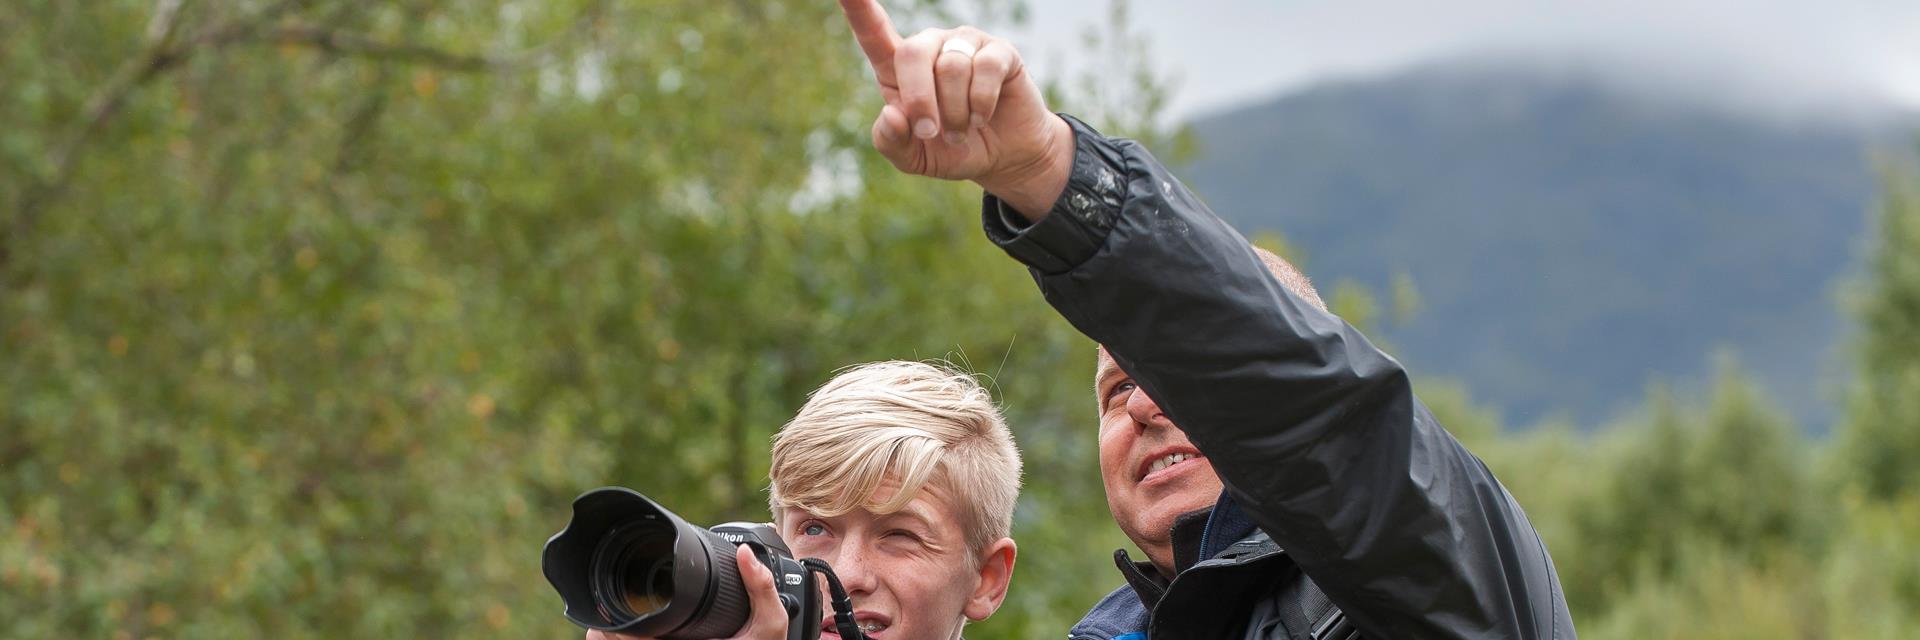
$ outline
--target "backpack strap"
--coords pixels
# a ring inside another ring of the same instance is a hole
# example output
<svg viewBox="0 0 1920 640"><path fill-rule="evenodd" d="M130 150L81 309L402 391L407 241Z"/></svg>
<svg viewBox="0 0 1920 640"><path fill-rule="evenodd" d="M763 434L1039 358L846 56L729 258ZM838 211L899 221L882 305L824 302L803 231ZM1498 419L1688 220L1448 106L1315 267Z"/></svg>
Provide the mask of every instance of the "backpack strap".
<svg viewBox="0 0 1920 640"><path fill-rule="evenodd" d="M1293 620L1287 620L1291 628L1311 630L1309 636L1313 640L1358 640L1362 637L1341 609L1335 606L1320 589L1308 579L1298 598L1291 601L1297 610L1288 617L1297 616L1304 623L1300 626L1292 626ZM1304 624L1305 621L1312 621L1311 626Z"/></svg>

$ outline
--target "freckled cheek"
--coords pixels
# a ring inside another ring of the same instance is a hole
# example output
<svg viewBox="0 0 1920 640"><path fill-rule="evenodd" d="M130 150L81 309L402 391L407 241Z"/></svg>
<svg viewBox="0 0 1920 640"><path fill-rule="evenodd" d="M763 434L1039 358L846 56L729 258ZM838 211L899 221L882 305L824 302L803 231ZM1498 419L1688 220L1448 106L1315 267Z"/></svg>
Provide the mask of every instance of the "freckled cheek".
<svg viewBox="0 0 1920 640"><path fill-rule="evenodd" d="M794 553L795 558L818 558L832 564L838 560L836 551L833 545L810 539L812 537L799 537L796 533L796 537L787 538L790 550Z"/></svg>
<svg viewBox="0 0 1920 640"><path fill-rule="evenodd" d="M968 574L963 571L956 571L950 562L915 562L888 573L889 588L900 605L900 617L913 620L915 626L930 624L929 619L943 618L950 613L956 615L964 607Z"/></svg>

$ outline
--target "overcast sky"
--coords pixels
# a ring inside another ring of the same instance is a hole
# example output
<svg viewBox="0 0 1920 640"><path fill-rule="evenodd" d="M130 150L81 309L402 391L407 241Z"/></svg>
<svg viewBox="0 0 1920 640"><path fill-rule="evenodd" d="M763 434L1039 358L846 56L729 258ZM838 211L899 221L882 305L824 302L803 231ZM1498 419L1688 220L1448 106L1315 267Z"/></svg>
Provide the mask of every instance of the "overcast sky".
<svg viewBox="0 0 1920 640"><path fill-rule="evenodd" d="M1920 0L1458 0L1447 2L1405 0L1132 0L1133 26L1150 38L1154 54L1179 87L1172 109L1179 118L1280 93L1325 78L1389 71L1421 62L1472 53L1541 51L1632 60L1626 67L1661 82L1709 78L1762 97L1796 105L1818 105L1874 97L1920 109ZM1052 66L1090 63L1071 56L1082 30L1103 17L1110 0L1029 0L1030 25L1013 35L1040 74ZM907 33L929 25L900 25Z"/></svg>

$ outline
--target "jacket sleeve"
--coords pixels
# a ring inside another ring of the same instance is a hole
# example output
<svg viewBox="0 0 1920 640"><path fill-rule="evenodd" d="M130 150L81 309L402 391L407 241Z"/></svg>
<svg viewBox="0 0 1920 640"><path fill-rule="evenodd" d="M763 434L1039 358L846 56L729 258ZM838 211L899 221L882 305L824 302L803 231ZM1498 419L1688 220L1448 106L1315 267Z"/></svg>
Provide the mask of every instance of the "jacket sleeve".
<svg viewBox="0 0 1920 640"><path fill-rule="evenodd" d="M1414 395L1405 369L1351 326L1283 288L1253 253L1247 240L1218 218L1144 149L1129 140L1109 139L1068 116L1076 137L1074 166L1067 188L1049 214L1031 226L989 194L982 212L988 235L1008 253L1030 267L1048 302L1080 331L1104 346L1208 458L1235 500L1369 636L1379 638L1572 638L1572 623L1547 550L1521 509L1483 463L1444 430Z"/></svg>

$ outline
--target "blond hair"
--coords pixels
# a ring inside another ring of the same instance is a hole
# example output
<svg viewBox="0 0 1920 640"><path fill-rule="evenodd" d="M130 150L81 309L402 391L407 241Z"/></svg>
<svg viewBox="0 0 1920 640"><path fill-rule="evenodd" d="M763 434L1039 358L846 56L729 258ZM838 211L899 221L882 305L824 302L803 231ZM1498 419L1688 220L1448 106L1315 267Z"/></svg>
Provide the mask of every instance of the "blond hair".
<svg viewBox="0 0 1920 640"><path fill-rule="evenodd" d="M1021 461L1009 429L987 391L971 376L949 366L907 361L887 361L849 367L811 394L808 401L774 438L770 474L769 504L777 519L783 507L794 507L829 518L863 508L879 514L897 512L918 495L928 481L948 490L960 511L968 545L975 552L1010 533L1012 513L1020 487ZM890 476L901 485L885 503L874 502L876 489Z"/></svg>

